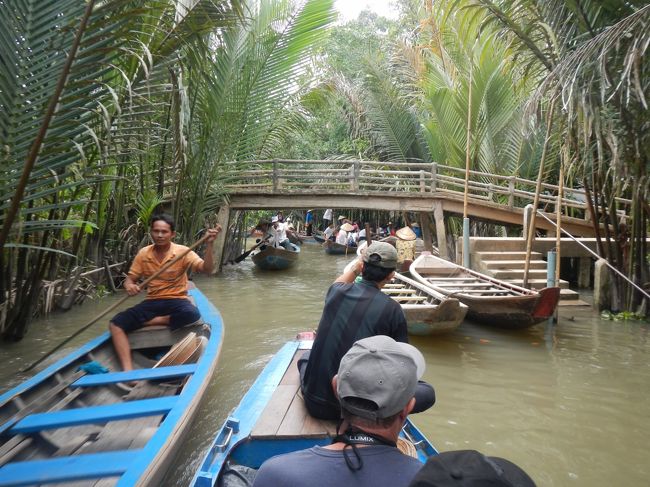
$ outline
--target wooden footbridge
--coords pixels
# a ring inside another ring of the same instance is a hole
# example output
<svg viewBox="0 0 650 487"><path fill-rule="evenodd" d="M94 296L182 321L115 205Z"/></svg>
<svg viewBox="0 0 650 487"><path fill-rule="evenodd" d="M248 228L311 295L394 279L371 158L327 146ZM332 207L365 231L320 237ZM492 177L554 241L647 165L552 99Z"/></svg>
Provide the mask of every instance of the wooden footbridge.
<svg viewBox="0 0 650 487"><path fill-rule="evenodd" d="M465 170L436 163L399 163L353 160L275 160L247 161L226 164L223 181L229 194L229 207L222 208L224 212L234 209L311 208L350 208L433 213L438 228L445 214L463 215L465 187ZM470 170L467 187L469 216L475 219L510 225L523 225L525 206L534 203L536 182L514 176L503 176ZM587 196L583 190L565 189L561 201L561 226L574 236L595 237L595 229L587 207ZM542 183L538 207L555 223L559 186ZM544 218L537 218L535 227L555 233L555 226ZM616 199L618 212L624 217L630 204L630 200Z"/></svg>

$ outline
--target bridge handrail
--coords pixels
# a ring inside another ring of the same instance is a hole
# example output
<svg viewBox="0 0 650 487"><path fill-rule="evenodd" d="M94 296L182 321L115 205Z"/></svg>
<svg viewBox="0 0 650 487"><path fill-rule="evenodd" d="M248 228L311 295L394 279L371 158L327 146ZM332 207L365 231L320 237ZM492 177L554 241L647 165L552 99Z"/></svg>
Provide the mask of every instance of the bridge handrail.
<svg viewBox="0 0 650 487"><path fill-rule="evenodd" d="M336 189L359 193L378 191L430 193L442 192L462 197L464 193L465 179L465 169L432 162L395 162L348 160L321 160L261 159L257 160L231 162L225 163L226 175L222 178L226 188L235 193L265 190L276 192L324 189ZM533 202L536 181L524 179L514 175L508 176L470 170L469 197L507 205L521 207ZM561 203L563 207L584 211L587 218L587 195L583 189L565 188ZM541 183L540 205L557 205L557 192L561 189L557 185ZM631 199L615 198L621 215L631 204Z"/></svg>

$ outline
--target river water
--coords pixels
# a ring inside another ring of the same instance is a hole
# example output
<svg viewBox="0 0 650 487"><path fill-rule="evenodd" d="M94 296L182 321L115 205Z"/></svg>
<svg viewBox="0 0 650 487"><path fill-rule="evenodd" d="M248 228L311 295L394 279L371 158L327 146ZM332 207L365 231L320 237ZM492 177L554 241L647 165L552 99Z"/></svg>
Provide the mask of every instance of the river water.
<svg viewBox="0 0 650 487"><path fill-rule="evenodd" d="M466 321L454 334L436 337L415 337L410 341L423 352L428 364L424 379L436 387L437 403L432 409L411 417L440 451L475 448L489 455L506 457L523 467L540 486L644 486L650 484L650 456L647 445L650 432L650 327L647 323L606 321L589 307L560 307L558 323L515 332L489 329ZM196 278L196 283L222 312L226 333L218 368L190 432L168 476L167 485L188 485L216 431L274 353L298 332L317 328L326 289L353 257L325 255L318 245L305 243L298 267L284 272L265 272L255 269L249 258L237 266L226 266L218 278ZM16 373L65 339L120 297L111 296L34 323L23 342L0 346L0 387L3 391L27 377ZM106 318L71 341L69 345L50 359L58 358L106 329Z"/></svg>

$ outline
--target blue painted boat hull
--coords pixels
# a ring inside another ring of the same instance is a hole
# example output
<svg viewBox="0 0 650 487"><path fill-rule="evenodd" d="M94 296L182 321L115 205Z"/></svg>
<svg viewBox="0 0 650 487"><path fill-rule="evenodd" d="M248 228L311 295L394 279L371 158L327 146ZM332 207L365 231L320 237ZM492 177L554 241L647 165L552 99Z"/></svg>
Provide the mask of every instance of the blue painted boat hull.
<svg viewBox="0 0 650 487"><path fill-rule="evenodd" d="M326 435L304 436L289 435L284 437L274 436L252 436L254 428L262 421L264 411L289 367L294 363L296 356L304 350L311 348L311 341L296 340L286 343L271 360L219 430L191 484L194 487L211 487L216 485L223 472L225 463L242 465L251 468L258 469L264 461L276 455L304 449L317 445L324 446L331 443L331 437ZM437 454L436 449L408 418L402 432L402 437L408 439L416 446L418 459L424 463L429 456Z"/></svg>
<svg viewBox="0 0 650 487"><path fill-rule="evenodd" d="M80 347L41 372L0 396L0 447L8 456L0 469L0 486L66 483L112 477L118 486L159 486L191 422L192 417L215 369L223 338L223 322L218 311L197 288L189 291L201 313L204 324L187 326L176 331L155 327L129 334L136 370L129 372L120 372L108 332ZM168 353L160 367L152 368L159 356L176 343L179 337L185 338L187 356ZM92 360L109 369L108 373L91 375L78 372L79 366ZM135 380L137 384L131 391L122 384Z"/></svg>

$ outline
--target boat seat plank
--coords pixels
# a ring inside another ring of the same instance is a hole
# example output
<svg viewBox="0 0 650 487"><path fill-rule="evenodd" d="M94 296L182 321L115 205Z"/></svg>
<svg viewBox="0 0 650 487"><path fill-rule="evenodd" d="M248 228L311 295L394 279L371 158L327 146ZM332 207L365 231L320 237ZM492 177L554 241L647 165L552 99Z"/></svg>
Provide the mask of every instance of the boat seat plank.
<svg viewBox="0 0 650 487"><path fill-rule="evenodd" d="M252 435L264 437L269 436L275 436L289 408L298 388L296 385L278 385L272 396L253 429Z"/></svg>
<svg viewBox="0 0 650 487"><path fill-rule="evenodd" d="M382 291L386 294L390 295L397 294L411 294L415 292L415 290L411 289L383 289Z"/></svg>
<svg viewBox="0 0 650 487"><path fill-rule="evenodd" d="M71 409L53 412L32 414L19 421L11 430L12 433L30 433L42 430L96 423L104 423L110 421L165 414L171 410L177 401L177 397L173 396L151 399L146 399L122 403Z"/></svg>
<svg viewBox="0 0 650 487"><path fill-rule="evenodd" d="M186 364L184 365L170 366L155 368L137 369L128 371L117 372L102 374L87 375L79 379L72 384L73 387L87 387L98 386L115 383L145 380L167 379L181 377L193 374L198 366L195 364Z"/></svg>
<svg viewBox="0 0 650 487"><path fill-rule="evenodd" d="M304 350L298 350L293 359L291 363L287 369L279 385L293 385L299 388L300 384L300 378L297 363L300 358L304 352Z"/></svg>
<svg viewBox="0 0 650 487"><path fill-rule="evenodd" d="M396 301L400 302L405 301L425 301L429 298L426 296L392 296L391 298Z"/></svg>
<svg viewBox="0 0 650 487"><path fill-rule="evenodd" d="M0 485L30 485L34 484L72 481L105 477L118 476L125 472L140 452L133 450L117 451L85 455L72 456L12 463L0 468Z"/></svg>

